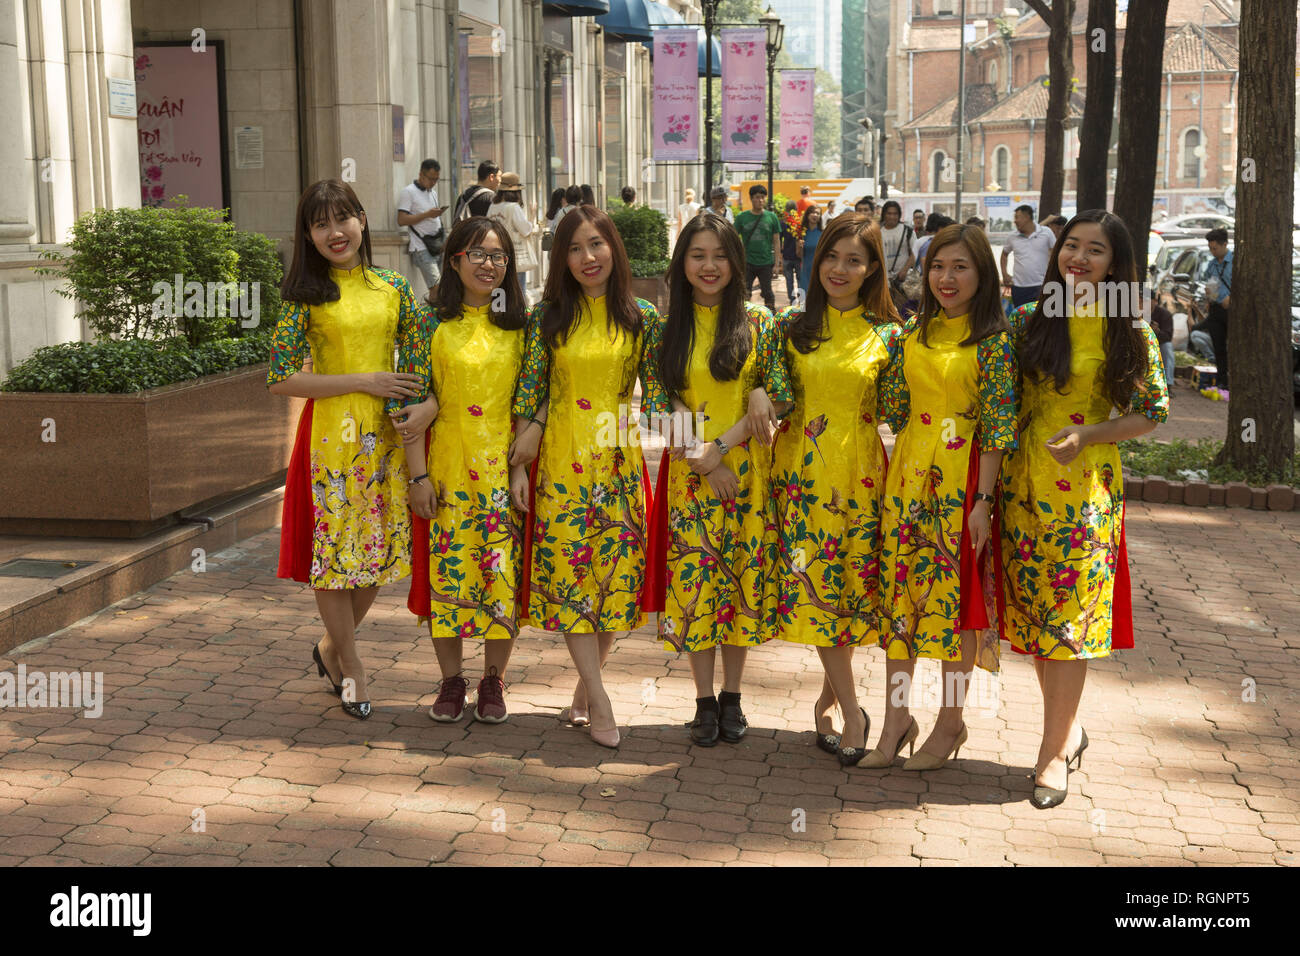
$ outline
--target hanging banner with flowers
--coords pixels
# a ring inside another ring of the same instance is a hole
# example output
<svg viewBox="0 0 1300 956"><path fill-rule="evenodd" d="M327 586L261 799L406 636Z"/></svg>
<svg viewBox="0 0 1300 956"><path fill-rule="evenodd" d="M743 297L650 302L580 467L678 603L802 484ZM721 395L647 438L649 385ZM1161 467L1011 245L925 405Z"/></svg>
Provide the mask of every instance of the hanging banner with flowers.
<svg viewBox="0 0 1300 956"><path fill-rule="evenodd" d="M698 37L696 27L685 29L655 29L653 43L653 74L654 96L653 121L653 160L658 161L699 160L699 108Z"/></svg>
<svg viewBox="0 0 1300 956"><path fill-rule="evenodd" d="M814 116L814 70L781 70L780 127L778 164L781 169L789 171L813 170L814 166L812 145Z"/></svg>
<svg viewBox="0 0 1300 956"><path fill-rule="evenodd" d="M766 72L766 31L762 28L738 28L721 30L722 65L721 159L725 162L765 162L767 157L767 129L765 94Z"/></svg>

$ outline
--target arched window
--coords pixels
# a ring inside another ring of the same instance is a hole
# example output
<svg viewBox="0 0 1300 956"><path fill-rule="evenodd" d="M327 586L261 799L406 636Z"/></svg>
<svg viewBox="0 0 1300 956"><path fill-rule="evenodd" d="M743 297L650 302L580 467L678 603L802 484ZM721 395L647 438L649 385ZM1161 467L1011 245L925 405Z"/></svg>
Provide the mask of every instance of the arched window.
<svg viewBox="0 0 1300 956"><path fill-rule="evenodd" d="M1021 54L1015 57L1012 81L1012 86L1019 86L1024 85L1025 81L1023 74L1024 56Z"/></svg>
<svg viewBox="0 0 1300 956"><path fill-rule="evenodd" d="M998 64L996 59L989 61L986 70L986 82L993 87L996 95L998 84Z"/></svg>
<svg viewBox="0 0 1300 956"><path fill-rule="evenodd" d="M945 171L948 166L948 158L946 152L941 149L936 151L932 154L931 165L931 192L938 192L945 191L948 184L945 180ZM955 173L950 172L948 176L953 177L952 181L955 182Z"/></svg>
<svg viewBox="0 0 1300 956"><path fill-rule="evenodd" d="M1182 147L1183 175L1185 179L1195 180L1202 171L1201 159L1197 154L1197 150L1202 144L1201 131L1193 126L1184 132Z"/></svg>
<svg viewBox="0 0 1300 956"><path fill-rule="evenodd" d="M1010 149L1004 145L998 145L994 151L993 158L994 180L1002 190L1010 190L1012 186L1010 179Z"/></svg>

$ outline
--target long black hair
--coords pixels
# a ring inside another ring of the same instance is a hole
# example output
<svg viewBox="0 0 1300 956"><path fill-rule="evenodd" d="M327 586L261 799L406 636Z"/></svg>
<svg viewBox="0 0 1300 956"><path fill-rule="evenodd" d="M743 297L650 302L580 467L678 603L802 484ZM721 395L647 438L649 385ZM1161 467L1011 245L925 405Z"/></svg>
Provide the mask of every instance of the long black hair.
<svg viewBox="0 0 1300 956"><path fill-rule="evenodd" d="M550 254L548 274L543 294L544 306L540 326L544 341L552 350L563 343L578 325L584 306L583 301L584 291L568 266L568 255L576 233L583 224L591 223L611 249L611 273L605 297L607 318L610 328L616 327L632 337L642 332L643 320L631 290L630 265L622 239L608 214L594 206L580 205L575 207L561 219L556 229Z"/></svg>
<svg viewBox="0 0 1300 956"><path fill-rule="evenodd" d="M311 238L311 231L315 223L332 215L335 219L364 218L364 210L356 194L348 184L336 179L317 181L307 188L300 197L295 220L292 260L281 284L281 297L285 301L317 306L340 299L340 290L329 274L330 264L316 248ZM369 224L363 224L360 257L365 269L373 268Z"/></svg>
<svg viewBox="0 0 1300 956"><path fill-rule="evenodd" d="M496 236L508 258L505 274L499 289L505 296L505 309L490 308L491 321L500 328L513 331L523 328L526 322L526 303L518 283L514 247L508 231L503 224L483 216L475 216L457 222L448 236L443 251L442 276L436 288L435 305L439 322L461 318L463 310L464 286L459 274L451 265L453 258L458 254L478 244L489 233Z"/></svg>
<svg viewBox="0 0 1300 956"><path fill-rule="evenodd" d="M942 307L930 286L930 268L937 252L948 246L962 244L968 251L978 278L976 292L969 305L970 335L960 344L972 345L997 332L1010 330L1001 301L1001 281L989 241L981 227L951 223L942 227L931 240L928 247L922 272L924 279L920 308L917 314L918 335L922 344L928 345L928 325Z"/></svg>
<svg viewBox="0 0 1300 956"><path fill-rule="evenodd" d="M546 213L545 218L548 221L552 220L563 205L565 200L565 189L561 187L557 187L552 192Z"/></svg>
<svg viewBox="0 0 1300 956"><path fill-rule="evenodd" d="M687 386L687 368L695 346L694 290L684 271L692 240L702 233L711 233L718 239L730 267L730 278L722 293L716 331L709 357L710 372L717 381L731 381L737 378L753 346L753 334L746 309L745 266L744 250L738 233L730 224L716 216L698 216L689 221L678 237L667 276L669 288L669 314L664 328L659 364L662 381L668 393L680 396Z"/></svg>
<svg viewBox="0 0 1300 956"><path fill-rule="evenodd" d="M1079 223L1099 223L1113 256L1105 282L1125 285L1128 290L1138 289L1136 263L1130 233L1122 220L1104 209L1081 211L1066 224L1052 251L1039 298L1025 325L1024 342L1019 354L1023 374L1034 381L1052 379L1057 393L1063 393L1070 376L1072 351L1068 315L1074 303L1067 303L1062 315L1054 316L1044 309L1044 302L1068 289L1059 265L1059 255ZM1103 366L1104 390L1112 405L1120 409L1127 407L1134 391L1148 372L1146 344L1135 323L1142 318L1141 296L1126 294L1112 297L1112 302L1124 303L1117 314L1105 314L1103 334L1106 356ZM1095 297L1101 299L1101 290L1094 290Z"/></svg>
<svg viewBox="0 0 1300 956"><path fill-rule="evenodd" d="M867 252L868 268L874 263L877 267L866 276L858 294L858 300L867 313L868 321L883 322L898 322L898 314L891 297L889 284L885 276L882 238L879 225L864 214L844 213L829 221L819 239L811 266L806 303L802 312L796 313L788 329L787 338L800 353L806 354L817 350L828 337L825 333L826 313L829 297L820 279L821 266L828 252L842 239L852 236L862 244Z"/></svg>

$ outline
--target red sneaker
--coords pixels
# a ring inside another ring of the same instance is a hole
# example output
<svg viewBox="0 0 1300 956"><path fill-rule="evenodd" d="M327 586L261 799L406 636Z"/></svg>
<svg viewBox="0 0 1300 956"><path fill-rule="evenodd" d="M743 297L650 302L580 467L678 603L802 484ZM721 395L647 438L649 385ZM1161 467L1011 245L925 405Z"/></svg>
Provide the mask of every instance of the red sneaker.
<svg viewBox="0 0 1300 956"><path fill-rule="evenodd" d="M496 668L492 667L487 675L482 678L478 685L475 715L477 720L489 723L500 723L505 721L508 715L504 700L504 681L497 673Z"/></svg>
<svg viewBox="0 0 1300 956"><path fill-rule="evenodd" d="M456 722L462 718L466 702L467 680L459 675L442 679L438 698L428 712L433 720L441 722Z"/></svg>

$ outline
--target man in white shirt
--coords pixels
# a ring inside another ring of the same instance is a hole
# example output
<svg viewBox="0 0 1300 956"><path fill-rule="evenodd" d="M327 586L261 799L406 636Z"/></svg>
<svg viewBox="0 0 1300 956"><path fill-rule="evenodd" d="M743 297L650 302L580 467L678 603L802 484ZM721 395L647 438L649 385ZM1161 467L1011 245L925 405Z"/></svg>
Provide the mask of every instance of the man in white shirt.
<svg viewBox="0 0 1300 956"><path fill-rule="evenodd" d="M399 196L397 219L399 225L409 227L409 250L413 264L423 277L429 290L436 285L440 277L439 257L430 252L424 240L426 236L438 249L445 239L444 229L440 218L446 207L439 206L435 187L440 175L440 165L436 159L427 159L422 162L418 179L403 188Z"/></svg>
<svg viewBox="0 0 1300 956"><path fill-rule="evenodd" d="M1004 289L1009 287L1013 308L1036 301L1040 293L1050 257L1055 244L1055 236L1049 228L1034 222L1034 210L1030 205L1024 204L1016 208L1014 215L1016 230L1008 239L1001 255L1000 265ZM1009 274L1007 270L1008 255L1014 255L1014 274Z"/></svg>
<svg viewBox="0 0 1300 956"><path fill-rule="evenodd" d="M684 201L677 209L678 233L685 229L687 223L699 213L701 206L695 199L695 191L688 187L684 192Z"/></svg>

